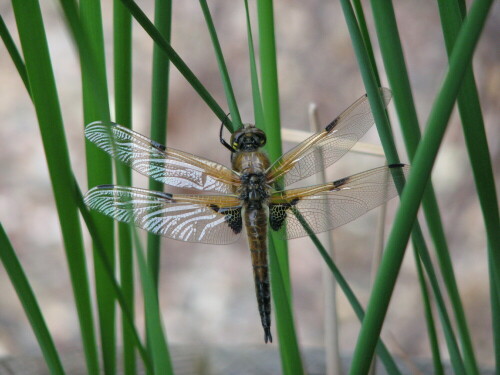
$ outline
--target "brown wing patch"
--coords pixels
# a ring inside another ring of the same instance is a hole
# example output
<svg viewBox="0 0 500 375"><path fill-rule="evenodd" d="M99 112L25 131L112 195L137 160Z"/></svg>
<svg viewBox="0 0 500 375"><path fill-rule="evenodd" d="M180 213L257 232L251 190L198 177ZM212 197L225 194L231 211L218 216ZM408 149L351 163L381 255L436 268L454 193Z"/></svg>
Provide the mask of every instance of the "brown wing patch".
<svg viewBox="0 0 500 375"><path fill-rule="evenodd" d="M92 142L118 160L128 165L135 170L140 173L168 185L183 188L191 188L206 191L214 191L221 193L232 194L234 186L240 184L238 175L223 165L188 153L166 147L142 135L115 123L98 121L85 126L85 134L88 140Z"/></svg>
<svg viewBox="0 0 500 375"><path fill-rule="evenodd" d="M270 225L273 230L280 232L283 238L290 239L309 235L305 227L306 226L315 233L327 231L345 224L359 217L365 213L391 199L397 195L399 186L404 184L405 177L409 171L409 166L401 164L389 165L391 166L377 168L367 171L326 184L299 189L293 189L274 193L270 199Z"/></svg>
<svg viewBox="0 0 500 375"><path fill-rule="evenodd" d="M211 244L226 244L238 240L241 229L241 208L239 199L235 196L227 196L215 195L211 196L170 194L129 187L109 185L101 185L90 190L85 196L84 201L87 206L119 221L131 223L152 233L164 236L172 239L190 242L197 242Z"/></svg>
<svg viewBox="0 0 500 375"><path fill-rule="evenodd" d="M322 130L308 138L277 160L268 170L266 175L268 183L272 183L282 178L285 186L286 186L312 175L333 164L352 148L374 123L373 117L367 96L365 94ZM389 103L391 96L390 90L382 88L380 92L385 105Z"/></svg>

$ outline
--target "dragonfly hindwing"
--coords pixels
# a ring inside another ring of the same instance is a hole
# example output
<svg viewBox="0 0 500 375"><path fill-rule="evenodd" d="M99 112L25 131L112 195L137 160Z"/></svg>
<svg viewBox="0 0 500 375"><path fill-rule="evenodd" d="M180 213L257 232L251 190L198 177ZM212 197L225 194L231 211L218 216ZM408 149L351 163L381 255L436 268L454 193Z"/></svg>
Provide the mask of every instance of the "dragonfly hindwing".
<svg viewBox="0 0 500 375"><path fill-rule="evenodd" d="M269 204L269 223L271 228L275 231L279 231L282 227L284 223L287 216L287 211L298 202L299 198L297 198L287 203L273 204Z"/></svg>
<svg viewBox="0 0 500 375"><path fill-rule="evenodd" d="M233 231L235 234L239 234L241 232L242 228L241 206L235 207L226 208L222 208L214 204L209 207L214 211L223 215L225 220L228 225Z"/></svg>

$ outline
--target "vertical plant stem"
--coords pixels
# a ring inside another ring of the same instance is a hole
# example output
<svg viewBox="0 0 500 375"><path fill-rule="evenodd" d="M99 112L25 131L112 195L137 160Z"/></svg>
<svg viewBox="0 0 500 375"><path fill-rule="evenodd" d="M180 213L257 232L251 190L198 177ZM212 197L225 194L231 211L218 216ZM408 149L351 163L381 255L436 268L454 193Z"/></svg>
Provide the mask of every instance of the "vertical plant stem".
<svg viewBox="0 0 500 375"><path fill-rule="evenodd" d="M82 0L80 4L80 14L83 27L88 37L90 51L83 52L92 54L95 58L95 72L99 77L91 77L87 64L82 64L82 85L84 116L84 123L87 124L97 120L109 121L109 101L107 93L107 83L105 67L105 59L100 2L96 0ZM116 371L116 350L115 301L109 281L104 274L104 267L94 248L94 268L102 354L105 375L113 375ZM111 162L110 157L86 140L88 188L103 184L109 184L112 180ZM111 218L96 213L92 213L109 260L114 270L115 265L114 246L114 224ZM96 95L95 89L101 91L100 95ZM91 82L95 79L97 84Z"/></svg>
<svg viewBox="0 0 500 375"><path fill-rule="evenodd" d="M116 281L110 264L105 257L105 253L101 241L98 236L97 230L92 218L83 201L83 196L76 180L73 175L73 181L75 188L76 203L79 210L91 236L98 250L98 254L101 258L106 269L107 274L112 284L121 307L124 314L125 321L128 325L133 335L134 342L137 347L146 367L150 368L151 366L134 325L133 319L130 306L127 303L121 289ZM18 67L20 75L25 75L27 78L26 68L19 54L16 49L15 53L19 58L19 63L15 65ZM29 90L29 86L25 86L32 101L31 93ZM75 12L76 15L76 8L74 8Z"/></svg>
<svg viewBox="0 0 500 375"><path fill-rule="evenodd" d="M296 332L294 325L293 318L292 306L285 290L285 282L283 279L284 271L276 250L276 244L273 238L269 238L269 260L272 272L272 289L276 320L279 339L279 343L283 374L290 375L288 374L300 375L304 374L304 369L297 341Z"/></svg>
<svg viewBox="0 0 500 375"><path fill-rule="evenodd" d="M425 189L426 183L429 178L449 117L462 82L463 76L471 60L476 44L493 0L477 0L473 3L468 17L461 30L451 57L449 68L440 91L431 111L428 122L427 130L417 150L414 161L413 168L401 200L401 205L397 213L394 225L389 237L379 273L367 309L354 354L350 374L362 374L368 370L367 359L371 358L379 335L402 260L409 235Z"/></svg>
<svg viewBox="0 0 500 375"><path fill-rule="evenodd" d="M151 139L166 145L167 129L168 107L169 78L170 64L168 57L158 45L154 43L153 50L152 83L151 104L151 127L150 131ZM167 43L170 43L171 33L172 9L172 0L155 0L155 25L161 35ZM147 260L153 276L155 284L158 288L159 278L160 252L161 240L161 236L153 234L148 232L147 239ZM155 191L163 191L163 184L151 178L149 180L149 189Z"/></svg>
<svg viewBox="0 0 500 375"><path fill-rule="evenodd" d="M225 124L228 129L233 128L230 119L226 119L226 114L211 95L172 47L163 37L160 33L154 26L144 13L133 0L121 0L123 4L127 7L133 16L140 24L144 29L165 53L173 64L191 85L206 103L219 118L223 122L225 119Z"/></svg>
<svg viewBox="0 0 500 375"><path fill-rule="evenodd" d="M356 14L357 21L358 21L360 31L365 44L371 66L372 66L375 79L378 87L381 87L381 83L379 74L375 58L371 41L366 23L363 7L360 0L352 0Z"/></svg>
<svg viewBox="0 0 500 375"><path fill-rule="evenodd" d="M233 132L242 126L240 114L237 105L226 64L225 63L221 48L214 25L206 0L199 0L211 38L212 44L214 48L226 98L233 122L232 127Z"/></svg>
<svg viewBox="0 0 500 375"><path fill-rule="evenodd" d="M151 350L153 366L153 375L169 375L173 374L173 370L170 355L162 322L157 290L154 281L153 277L148 266L137 234L134 232L132 233L135 245L135 252L140 275L144 300L146 319L146 332Z"/></svg>
<svg viewBox="0 0 500 375"><path fill-rule="evenodd" d="M500 249L500 218L492 165L476 83L471 64L466 71L463 84L458 97L457 102L468 153L472 168L476 188L483 216L487 237L489 256L487 260L494 263L488 270L493 273L489 280L496 280L497 288L490 288L494 292L500 285L500 257L499 252L493 249ZM465 5L463 1L451 0L445 1L438 1L439 9L447 53L449 57L455 45L456 39L462 24L462 19L465 15ZM500 341L500 332L493 329L494 341ZM500 294L498 293L490 298L497 298L496 306L500 304ZM469 340L465 349L472 353L472 344ZM472 355L473 364L478 368ZM498 315L492 314L494 320Z"/></svg>
<svg viewBox="0 0 500 375"><path fill-rule="evenodd" d="M499 291L495 289L497 288L494 278L494 273L492 269L493 265L493 261L489 259L488 265L490 268L489 272L490 290L490 296L492 316L493 340L496 373L500 373L500 335L497 334L500 329L500 319L498 318L500 315L500 306L499 301L497 297ZM489 255L491 258L491 251Z"/></svg>
<svg viewBox="0 0 500 375"><path fill-rule="evenodd" d="M114 18L114 75L115 109L116 122L128 128L132 128L132 51L131 44L132 40L131 15L119 0L114 0L113 4ZM128 306L134 306L134 276L132 238L130 225L126 223L118 223L120 281L123 294ZM124 311L122 311L123 362L124 375L132 375L136 373L136 367L133 332L128 323ZM118 185L131 186L131 169L123 164L116 164L120 171L117 175ZM134 313L131 309L131 319L134 320Z"/></svg>
<svg viewBox="0 0 500 375"><path fill-rule="evenodd" d="M383 105L379 89L376 83L374 69L371 65L367 50L353 10L349 0L341 0L341 4L349 31L360 70L366 89L371 108L374 116L375 122L384 150L388 164L395 164L400 163L399 159L390 127L389 121Z"/></svg>
<svg viewBox="0 0 500 375"><path fill-rule="evenodd" d="M0 16L0 35L11 58L17 70L19 75L29 92L29 84L28 79L22 58L19 53L13 40L2 17Z"/></svg>
<svg viewBox="0 0 500 375"><path fill-rule="evenodd" d="M256 62L255 55L253 38L250 15L248 5L248 0L245 0L246 21L247 25L247 37L249 49L250 69L251 80L252 86L252 94L255 122L255 124L258 128L265 129L264 118L260 88Z"/></svg>
<svg viewBox="0 0 500 375"><path fill-rule="evenodd" d="M38 1L34 0L12 0L13 6L30 84L30 89L38 120L51 180L64 243L80 326L88 374L98 374L99 368L92 310L82 236L77 208L74 200L73 179L63 125L62 117L51 64L42 18Z"/></svg>
<svg viewBox="0 0 500 375"><path fill-rule="evenodd" d="M418 275L420 284L425 286L421 289L424 306L423 306L426 319L427 323L428 321L427 327L433 361L434 367L434 375L444 375L444 371L441 360L441 356L439 348L439 343L433 317L431 301L427 287L426 288L425 278L421 261L416 250L414 250L414 256Z"/></svg>
<svg viewBox="0 0 500 375"><path fill-rule="evenodd" d="M124 323L126 323L134 343L143 361L145 369L151 373L152 369L151 359L149 358L145 348L142 344L140 337L134 323L133 316L133 306L130 305L115 278L111 264L107 257L106 253L102 244L103 242L100 238L95 224L89 211L85 205L83 200L83 196L75 179L75 194L79 210L92 238L92 240L95 244L98 255L101 259L104 267L106 271L106 275L111 283L117 299L122 311L122 318L125 319ZM132 235L133 230L129 231Z"/></svg>
<svg viewBox="0 0 500 375"><path fill-rule="evenodd" d="M262 94L263 108L266 125L267 143L269 155L272 162L278 159L282 154L280 126L280 110L276 50L274 28L274 17L273 2L269 1L257 0L260 52L260 59Z"/></svg>
<svg viewBox="0 0 500 375"><path fill-rule="evenodd" d="M53 375L64 375L65 373L55 346L38 303L24 271L1 223L0 224L0 259L18 296L36 337L48 368Z"/></svg>
<svg viewBox="0 0 500 375"><path fill-rule="evenodd" d="M274 25L274 19L273 2L268 0L257 0L259 35L261 77L262 87L262 99L265 129L267 137L267 148L271 162L276 160L282 155L280 125L280 113L277 64ZM288 255L287 250L287 243L279 238L276 233L270 233L269 247L270 255L271 284L276 313L276 323L278 332L283 373L288 374L303 374L303 369L298 344L293 325L293 319L291 297L291 288ZM290 362L290 358L300 362ZM288 304L288 309L284 305Z"/></svg>
<svg viewBox="0 0 500 375"><path fill-rule="evenodd" d="M340 288L341 288L360 322L363 321L365 314L361 305L354 293L326 250L308 224L306 220L305 221L297 210L294 213L307 232L311 240L314 244L330 270L334 276ZM376 349L378 354L386 369L388 374L401 374L395 362L391 356L390 353L380 338Z"/></svg>
<svg viewBox="0 0 500 375"><path fill-rule="evenodd" d="M280 126L280 113L277 66L274 27L273 2L260 0L257 2L259 33L262 92L262 99L265 129L267 137L267 148L271 162L277 160L282 154ZM280 261L283 266L284 279L288 296L290 296L290 284L289 265L286 244L276 238L275 244L279 244L277 250Z"/></svg>
<svg viewBox="0 0 500 375"><path fill-rule="evenodd" d="M360 68L364 83L367 89L368 95L384 150L389 161L394 160L399 160L391 130L389 124L387 115L380 106L380 102L376 96L370 94L378 91L373 71L377 68L371 66L361 33L355 20L354 13L348 1L343 0L341 2ZM463 364L446 308L444 303L438 303L439 312L452 362L456 371L463 372ZM412 234L412 241L420 256L427 258L429 257L428 250L419 223L415 222ZM434 281L434 271L431 262L423 262L431 281ZM431 282L436 298L441 302L441 294L438 282ZM389 23L386 28L397 34L397 28L393 28ZM401 194L401 186L398 186L398 190ZM420 286L425 289L425 284ZM411 95L406 98L411 99ZM385 1L384 5L388 5ZM438 220L433 218L434 221Z"/></svg>
<svg viewBox="0 0 500 375"><path fill-rule="evenodd" d="M417 117L404 58L393 6L391 1L384 1L372 0L373 13L383 58L389 81L394 93L395 104L402 127L404 139L410 160L413 160L421 136ZM436 250L437 256L444 280L453 308L464 353L465 363L469 372L477 374L477 366L475 362L470 336L454 273L453 268L437 202L433 187L430 182L424 195L423 204L424 213Z"/></svg>

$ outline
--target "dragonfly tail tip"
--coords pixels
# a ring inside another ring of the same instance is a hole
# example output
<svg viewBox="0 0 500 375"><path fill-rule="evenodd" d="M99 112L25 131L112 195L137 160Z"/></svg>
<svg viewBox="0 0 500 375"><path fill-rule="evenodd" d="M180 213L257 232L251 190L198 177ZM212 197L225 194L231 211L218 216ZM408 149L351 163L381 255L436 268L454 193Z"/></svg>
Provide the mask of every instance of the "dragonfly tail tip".
<svg viewBox="0 0 500 375"><path fill-rule="evenodd" d="M265 327L264 330L265 331L264 338L266 345L269 341L269 343L272 343L272 337L270 329L270 327Z"/></svg>

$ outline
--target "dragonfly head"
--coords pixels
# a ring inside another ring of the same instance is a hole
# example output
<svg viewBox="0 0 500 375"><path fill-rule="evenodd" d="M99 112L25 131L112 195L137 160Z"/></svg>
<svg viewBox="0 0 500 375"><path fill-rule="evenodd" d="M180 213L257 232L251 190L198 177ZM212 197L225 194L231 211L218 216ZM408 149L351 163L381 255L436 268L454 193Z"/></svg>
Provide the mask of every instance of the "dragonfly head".
<svg viewBox="0 0 500 375"><path fill-rule="evenodd" d="M266 144L266 137L265 133L261 130L257 128L252 124L244 124L243 127L234 132L231 138L231 142L230 143L232 148L237 151L255 151Z"/></svg>

